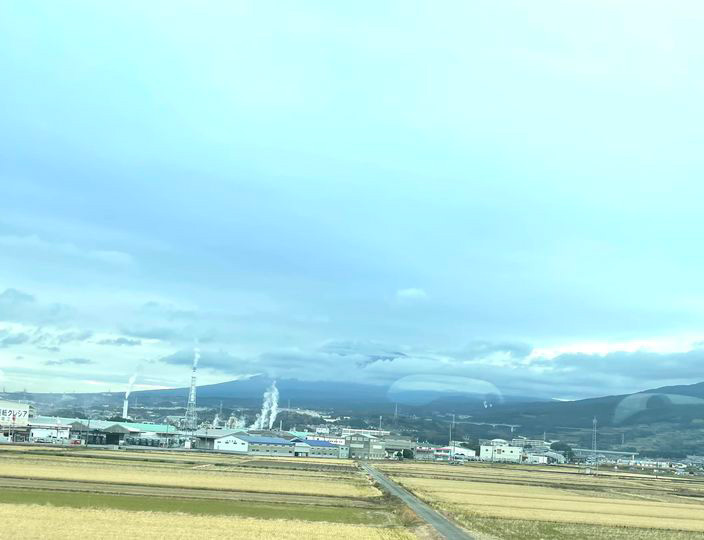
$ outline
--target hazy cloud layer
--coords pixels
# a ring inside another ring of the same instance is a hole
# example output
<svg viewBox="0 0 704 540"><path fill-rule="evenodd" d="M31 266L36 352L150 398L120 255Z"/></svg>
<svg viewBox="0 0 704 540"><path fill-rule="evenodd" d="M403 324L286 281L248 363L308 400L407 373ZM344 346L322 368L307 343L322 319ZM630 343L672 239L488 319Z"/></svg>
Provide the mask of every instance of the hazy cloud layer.
<svg viewBox="0 0 704 540"><path fill-rule="evenodd" d="M76 365L87 365L96 363L91 360L83 358L65 358L67 359L55 360L49 360L43 363L48 366Z"/></svg>
<svg viewBox="0 0 704 540"><path fill-rule="evenodd" d="M137 339L132 339L124 337L105 339L98 341L98 344L103 345L112 346L138 346L142 344L141 340Z"/></svg>

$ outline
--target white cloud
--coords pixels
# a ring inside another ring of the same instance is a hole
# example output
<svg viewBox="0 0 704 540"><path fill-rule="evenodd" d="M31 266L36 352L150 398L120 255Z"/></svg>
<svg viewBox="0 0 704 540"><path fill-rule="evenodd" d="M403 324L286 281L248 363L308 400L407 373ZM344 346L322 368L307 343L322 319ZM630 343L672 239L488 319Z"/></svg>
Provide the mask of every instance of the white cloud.
<svg viewBox="0 0 704 540"><path fill-rule="evenodd" d="M421 288L405 288L397 291L396 294L396 298L400 300L419 300L426 299L428 296L425 290Z"/></svg>
<svg viewBox="0 0 704 540"><path fill-rule="evenodd" d="M34 234L25 236L13 235L0 235L0 246L20 250L28 250L43 253L86 259L96 261L115 266L127 266L134 263L133 257L129 254L124 252L113 250L94 250L81 248L72 243L64 242L50 242Z"/></svg>

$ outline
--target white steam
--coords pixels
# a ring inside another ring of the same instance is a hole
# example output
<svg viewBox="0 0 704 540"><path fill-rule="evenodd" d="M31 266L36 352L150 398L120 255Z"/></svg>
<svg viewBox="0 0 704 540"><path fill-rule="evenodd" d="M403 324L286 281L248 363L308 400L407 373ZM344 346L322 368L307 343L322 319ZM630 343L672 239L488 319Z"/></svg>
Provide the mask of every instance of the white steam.
<svg viewBox="0 0 704 540"><path fill-rule="evenodd" d="M128 398L132 391L135 382L137 377L137 373L135 372L130 378L128 382L128 386L126 391L125 394L125 399L129 399Z"/></svg>
<svg viewBox="0 0 704 540"><path fill-rule="evenodd" d="M274 381L271 385L265 392L263 396L263 400L261 412L258 414L254 423L251 427L253 429L270 429L273 427L278 411L279 392Z"/></svg>

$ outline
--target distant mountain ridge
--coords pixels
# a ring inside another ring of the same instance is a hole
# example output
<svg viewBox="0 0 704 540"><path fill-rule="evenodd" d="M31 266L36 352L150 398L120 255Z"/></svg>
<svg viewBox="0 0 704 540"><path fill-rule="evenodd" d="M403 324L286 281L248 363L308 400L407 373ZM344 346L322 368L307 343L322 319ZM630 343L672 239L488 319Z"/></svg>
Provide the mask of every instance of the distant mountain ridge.
<svg viewBox="0 0 704 540"><path fill-rule="evenodd" d="M280 405L285 406L289 400L296 406L322 407L326 406L347 407L352 409L367 408L394 403L408 404L414 407L423 405L444 408L469 407L473 409L481 407L489 397L483 394L457 394L442 392L420 392L390 393L390 386L350 382L328 381L304 381L296 379L277 379L276 383L280 394ZM201 386L197 388L198 400L236 400L244 403L256 401L260 401L263 393L273 380L264 376L256 376L251 378ZM142 399L185 399L189 389L184 387L173 389L149 390L134 392ZM540 400L529 396L503 396L502 401L514 403ZM491 402L495 401L495 396L491 396Z"/></svg>
<svg viewBox="0 0 704 540"><path fill-rule="evenodd" d="M367 410L402 402L407 410L428 411L447 411L471 414L473 418L482 421L521 424L549 430L556 426L573 427L590 427L595 416L603 426L655 421L685 421L699 414L704 418L704 382L687 385L666 386L634 393L599 397L573 401L556 401L527 396L489 396L478 394L435 394L416 391L401 395L389 393L389 386L350 382L303 381L296 379L278 379L277 384L281 397L280 406L286 406L289 401L296 407L331 407L355 410ZM260 402L263 392L273 381L263 375L250 378L197 387L198 399L202 402L214 402L218 400L234 400L245 405L253 405ZM134 392L142 399L186 399L188 389L183 388Z"/></svg>
<svg viewBox="0 0 704 540"><path fill-rule="evenodd" d="M536 430L550 430L557 426L564 427L585 428L591 426L595 417L602 426L634 425L660 422L682 424L689 424L691 420L704 417L704 382L693 384L661 387L630 394L614 395L567 402L557 402L525 403L517 405L501 405L488 410L478 412L475 416L485 421L507 422L510 418L514 423L532 427Z"/></svg>

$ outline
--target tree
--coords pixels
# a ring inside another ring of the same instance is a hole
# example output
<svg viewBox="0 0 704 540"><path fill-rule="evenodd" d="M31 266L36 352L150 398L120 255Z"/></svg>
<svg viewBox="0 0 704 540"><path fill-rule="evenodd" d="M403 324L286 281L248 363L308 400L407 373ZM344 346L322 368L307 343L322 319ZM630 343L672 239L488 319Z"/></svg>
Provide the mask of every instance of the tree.
<svg viewBox="0 0 704 540"><path fill-rule="evenodd" d="M414 457L413 451L409 449L403 449L402 453L402 457L405 459L413 459Z"/></svg>
<svg viewBox="0 0 704 540"><path fill-rule="evenodd" d="M566 443L559 441L555 441L557 442L552 443L550 447L553 451L562 453L569 462L574 458L574 453L572 447Z"/></svg>

